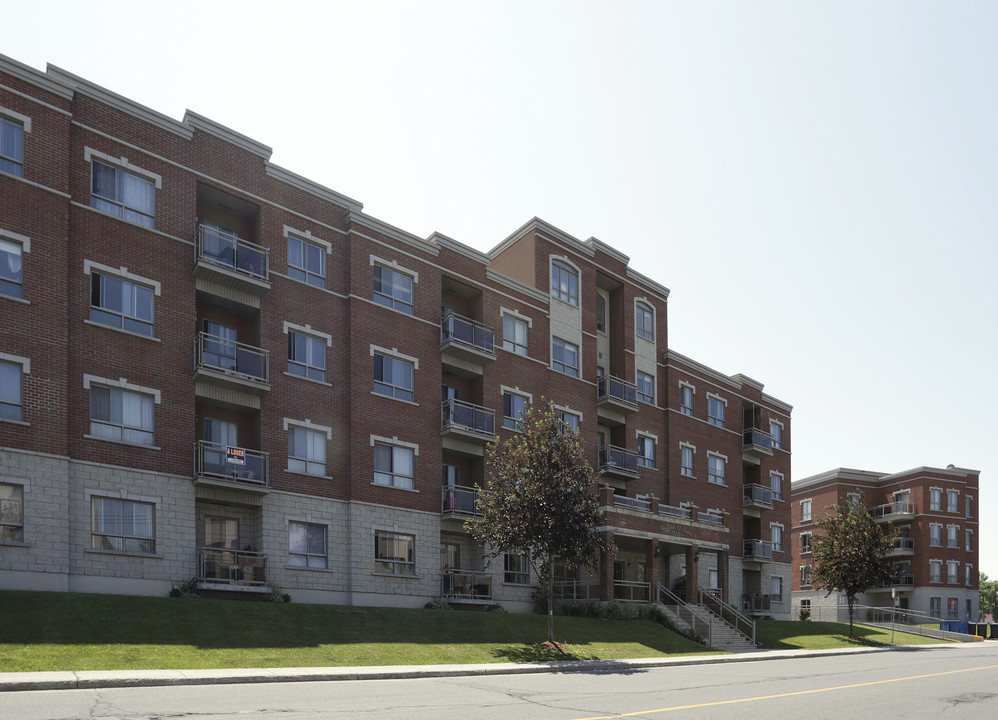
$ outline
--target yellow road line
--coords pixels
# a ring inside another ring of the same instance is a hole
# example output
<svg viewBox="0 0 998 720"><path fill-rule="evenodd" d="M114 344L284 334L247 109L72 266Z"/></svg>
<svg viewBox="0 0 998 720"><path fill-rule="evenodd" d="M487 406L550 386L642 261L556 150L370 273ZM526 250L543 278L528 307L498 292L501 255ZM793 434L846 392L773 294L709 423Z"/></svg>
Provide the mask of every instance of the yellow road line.
<svg viewBox="0 0 998 720"><path fill-rule="evenodd" d="M928 678L968 672L998 668L998 665L986 666L956 670L899 678L808 690L753 697L719 701L639 711L621 714L583 718L577 720L609 720L681 710L748 702L803 695L862 687Z"/></svg>

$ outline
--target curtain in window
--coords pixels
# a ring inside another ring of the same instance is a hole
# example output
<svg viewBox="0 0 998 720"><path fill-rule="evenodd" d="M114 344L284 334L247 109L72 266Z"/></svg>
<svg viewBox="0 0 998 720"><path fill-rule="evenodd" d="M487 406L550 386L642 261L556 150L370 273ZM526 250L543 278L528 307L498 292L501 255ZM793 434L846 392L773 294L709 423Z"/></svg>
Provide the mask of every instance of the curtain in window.
<svg viewBox="0 0 998 720"><path fill-rule="evenodd" d="M0 239L0 278L11 279L9 280L19 281L21 277L22 267L22 250L19 244Z"/></svg>

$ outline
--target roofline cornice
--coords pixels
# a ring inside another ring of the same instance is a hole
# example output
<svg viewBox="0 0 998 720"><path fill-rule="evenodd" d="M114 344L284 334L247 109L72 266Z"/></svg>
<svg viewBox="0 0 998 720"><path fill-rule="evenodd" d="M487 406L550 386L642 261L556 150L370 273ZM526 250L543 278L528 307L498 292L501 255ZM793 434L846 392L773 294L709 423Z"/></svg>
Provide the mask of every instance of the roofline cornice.
<svg viewBox="0 0 998 720"><path fill-rule="evenodd" d="M351 212L361 212L363 207L362 203L268 161L265 166L267 175L278 180L344 208Z"/></svg>
<svg viewBox="0 0 998 720"><path fill-rule="evenodd" d="M393 239L435 256L439 255L439 246L376 218L359 211L350 210L347 220L352 224L356 224L373 230Z"/></svg>
<svg viewBox="0 0 998 720"><path fill-rule="evenodd" d="M184 124L207 133L260 157L265 161L269 160L272 154L272 148L205 117L188 109L184 117Z"/></svg>
<svg viewBox="0 0 998 720"><path fill-rule="evenodd" d="M19 62L7 56L0 54L0 71L11 75L31 84L37 85L42 89L57 95L65 99L73 99L73 89L64 83L47 75L32 67Z"/></svg>

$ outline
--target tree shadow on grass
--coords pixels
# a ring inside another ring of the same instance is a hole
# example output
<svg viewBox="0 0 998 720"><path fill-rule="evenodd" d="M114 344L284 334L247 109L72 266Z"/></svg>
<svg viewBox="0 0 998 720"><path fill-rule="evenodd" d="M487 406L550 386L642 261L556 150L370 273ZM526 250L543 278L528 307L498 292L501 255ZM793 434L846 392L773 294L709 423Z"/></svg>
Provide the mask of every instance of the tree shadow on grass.
<svg viewBox="0 0 998 720"><path fill-rule="evenodd" d="M616 666L613 661L607 661L607 666L589 667L588 663L601 660L597 655L574 652L562 652L539 645L522 645L500 648L493 650L494 657L508 662L523 663L550 663L563 666L561 668L555 667L552 671L581 672L623 674L633 674L646 671L621 664Z"/></svg>

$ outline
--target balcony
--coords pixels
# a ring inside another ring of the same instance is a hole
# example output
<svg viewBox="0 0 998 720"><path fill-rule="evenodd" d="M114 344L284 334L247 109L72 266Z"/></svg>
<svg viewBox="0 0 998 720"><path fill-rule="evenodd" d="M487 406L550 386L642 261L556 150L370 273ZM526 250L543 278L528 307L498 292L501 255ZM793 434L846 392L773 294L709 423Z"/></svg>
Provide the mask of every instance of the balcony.
<svg viewBox="0 0 998 720"><path fill-rule="evenodd" d="M912 503L903 501L896 501L891 503L870 507L869 511L876 520L883 522L900 519L910 519L914 514L914 507Z"/></svg>
<svg viewBox="0 0 998 720"><path fill-rule="evenodd" d="M599 461L600 469L608 476L626 479L634 479L638 477L637 462L637 452L614 446L610 446L599 450Z"/></svg>
<svg viewBox="0 0 998 720"><path fill-rule="evenodd" d="M773 509L774 495L772 489L756 484L745 484L743 487L743 507L750 508L754 508Z"/></svg>
<svg viewBox="0 0 998 720"><path fill-rule="evenodd" d="M724 527L724 516L710 512L698 511L697 516L697 522L714 525L721 527Z"/></svg>
<svg viewBox="0 0 998 720"><path fill-rule="evenodd" d="M620 602L645 603L650 602L651 592L650 583L646 582L614 580L614 599Z"/></svg>
<svg viewBox="0 0 998 720"><path fill-rule="evenodd" d="M452 312L448 312L441 321L441 343L442 361L445 366L460 376L480 376L484 370L485 365L495 361L497 356L494 347L494 334L492 329L475 321Z"/></svg>
<svg viewBox="0 0 998 720"><path fill-rule="evenodd" d="M259 409L259 397L270 390L269 375L269 351L201 332L195 338L195 368L196 394L238 406L246 406Z"/></svg>
<svg viewBox="0 0 998 720"><path fill-rule="evenodd" d="M659 504L659 514L690 520L692 519L692 508L689 507L665 505Z"/></svg>
<svg viewBox="0 0 998 720"><path fill-rule="evenodd" d="M491 409L454 399L449 399L442 402L442 415L441 434L444 440L443 445L445 449L472 457L482 457L484 453L484 445L495 440L494 413Z"/></svg>
<svg viewBox="0 0 998 720"><path fill-rule="evenodd" d="M259 308L259 300L270 288L268 265L269 249L247 241L228 231L205 224L198 224L195 236L196 259L194 273L197 283L197 290L202 291L233 302Z"/></svg>
<svg viewBox="0 0 998 720"><path fill-rule="evenodd" d="M914 575L909 571L905 572L893 573L888 580L876 586L868 588L867 592L872 592L896 589L909 589L914 587Z"/></svg>
<svg viewBox="0 0 998 720"><path fill-rule="evenodd" d="M649 512L651 511L651 502L648 500L614 495L614 506L627 507L638 510Z"/></svg>
<svg viewBox="0 0 998 720"><path fill-rule="evenodd" d="M443 486L442 491L442 516L447 517L474 517L479 516L478 505L479 491L475 488L459 486Z"/></svg>
<svg viewBox="0 0 998 720"><path fill-rule="evenodd" d="M771 561L773 557L773 542L765 541L754 539L745 539L743 542L743 559L747 561Z"/></svg>
<svg viewBox="0 0 998 720"><path fill-rule="evenodd" d="M197 589L270 593L266 576L266 554L250 551L242 551L211 547L200 547L197 551Z"/></svg>
<svg viewBox="0 0 998 720"><path fill-rule="evenodd" d="M892 549L887 553L888 557L903 556L914 555L914 538L908 537L898 537L894 539Z"/></svg>
<svg viewBox="0 0 998 720"><path fill-rule="evenodd" d="M260 451L202 441L197 441L194 450L194 483L200 485L209 485L237 489L257 493L267 493L269 488L268 477L269 454Z"/></svg>
<svg viewBox="0 0 998 720"><path fill-rule="evenodd" d="M771 611L774 600L773 596L766 594L754 593L743 595L742 604L744 612L750 615Z"/></svg>
<svg viewBox="0 0 998 720"><path fill-rule="evenodd" d="M773 441L770 433L757 428L750 427L743 430L743 441L742 445L743 457L743 462L752 465L759 465L763 456L772 456Z"/></svg>
<svg viewBox="0 0 998 720"><path fill-rule="evenodd" d="M612 376L606 376L598 379L597 390L597 409L599 420L610 427L622 424L626 421L626 415L638 411L636 385Z"/></svg>
<svg viewBox="0 0 998 720"><path fill-rule="evenodd" d="M441 599L456 600L492 600L492 578L491 574L480 572L454 569L441 572Z"/></svg>

